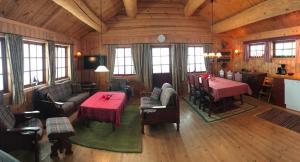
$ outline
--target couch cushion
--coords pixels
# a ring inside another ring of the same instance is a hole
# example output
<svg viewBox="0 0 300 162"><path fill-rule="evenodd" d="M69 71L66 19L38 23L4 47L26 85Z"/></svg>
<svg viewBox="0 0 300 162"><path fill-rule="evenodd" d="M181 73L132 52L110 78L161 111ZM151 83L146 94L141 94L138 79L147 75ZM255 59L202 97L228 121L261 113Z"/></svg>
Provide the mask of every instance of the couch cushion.
<svg viewBox="0 0 300 162"><path fill-rule="evenodd" d="M162 90L160 88L154 87L154 88L152 92L150 97L156 100L159 100Z"/></svg>
<svg viewBox="0 0 300 162"><path fill-rule="evenodd" d="M43 135L43 125L41 121L42 120L40 120L36 118L31 118L33 119L27 120L17 125L17 128L28 127L38 127L41 129L37 132L40 137Z"/></svg>
<svg viewBox="0 0 300 162"><path fill-rule="evenodd" d="M10 107L1 105L0 108L0 129L2 130L6 129L10 129L14 127L16 120L11 110L10 111Z"/></svg>
<svg viewBox="0 0 300 162"><path fill-rule="evenodd" d="M172 99L172 97L176 97L176 91L172 88L167 88L163 90L161 96L160 101L163 106L165 106L169 105L169 104Z"/></svg>
<svg viewBox="0 0 300 162"><path fill-rule="evenodd" d="M141 101L139 102L141 102L140 107L141 109L146 108L150 108L154 106L161 106L161 104L159 100L152 99L151 97L141 97Z"/></svg>
<svg viewBox="0 0 300 162"><path fill-rule="evenodd" d="M82 92L84 93L80 93L73 96L68 99L67 98L67 102L74 102L75 105L77 105L81 103L87 98L89 97L89 92Z"/></svg>
<svg viewBox="0 0 300 162"><path fill-rule="evenodd" d="M162 90L162 91L167 88L172 88L172 85L169 83L164 83L161 88Z"/></svg>
<svg viewBox="0 0 300 162"><path fill-rule="evenodd" d="M66 114L67 112L67 114L73 110L74 106L74 102L64 102L63 106L62 104L62 109L63 109Z"/></svg>

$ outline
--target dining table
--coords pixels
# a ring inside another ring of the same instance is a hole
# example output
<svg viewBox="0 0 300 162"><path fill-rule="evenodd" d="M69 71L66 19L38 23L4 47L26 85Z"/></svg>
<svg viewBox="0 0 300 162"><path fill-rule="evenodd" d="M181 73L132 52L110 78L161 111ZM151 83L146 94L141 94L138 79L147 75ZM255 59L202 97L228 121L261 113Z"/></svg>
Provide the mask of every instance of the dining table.
<svg viewBox="0 0 300 162"><path fill-rule="evenodd" d="M209 78L209 86L211 89L211 95L213 96L214 100L214 101L218 101L224 98L229 97L240 96L241 98L241 102L243 105L243 96L244 94L248 94L251 95L252 93L252 91L248 84L236 81L223 78L219 77L212 77L214 78Z"/></svg>

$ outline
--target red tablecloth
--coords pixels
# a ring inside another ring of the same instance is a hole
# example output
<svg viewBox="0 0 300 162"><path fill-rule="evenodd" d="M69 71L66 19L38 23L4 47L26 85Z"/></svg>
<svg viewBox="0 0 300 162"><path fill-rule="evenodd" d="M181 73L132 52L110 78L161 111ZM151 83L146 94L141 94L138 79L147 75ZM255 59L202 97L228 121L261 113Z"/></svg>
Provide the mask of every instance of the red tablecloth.
<svg viewBox="0 0 300 162"><path fill-rule="evenodd" d="M216 76L214 80L210 79L209 80L209 85L212 89L212 94L215 100L216 101L217 101L222 98L226 97L237 96L243 94L252 94L252 92L248 84L231 80L226 79L217 77Z"/></svg>
<svg viewBox="0 0 300 162"><path fill-rule="evenodd" d="M125 93L121 92L98 92L96 93L90 97L80 105L80 109L78 115L79 118L86 118L96 120L109 122L113 122L116 127L120 126L121 118L121 113L124 109L126 100L126 96ZM111 95L110 99L105 99L105 95L106 97L107 95Z"/></svg>

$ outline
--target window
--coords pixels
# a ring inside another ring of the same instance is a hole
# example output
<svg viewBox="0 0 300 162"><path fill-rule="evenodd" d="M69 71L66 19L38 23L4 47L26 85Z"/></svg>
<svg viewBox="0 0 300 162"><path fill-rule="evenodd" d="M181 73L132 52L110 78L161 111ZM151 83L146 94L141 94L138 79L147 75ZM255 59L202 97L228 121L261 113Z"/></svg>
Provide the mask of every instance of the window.
<svg viewBox="0 0 300 162"><path fill-rule="evenodd" d="M263 43L259 43L255 44L250 44L250 57L262 57L264 55L265 49L265 44Z"/></svg>
<svg viewBox="0 0 300 162"><path fill-rule="evenodd" d="M40 43L32 42L24 42L23 46L24 54L24 86L26 87L31 86L33 82L43 83L45 80L45 75L44 71L45 67L44 58L44 48L43 50L44 45Z"/></svg>
<svg viewBox="0 0 300 162"><path fill-rule="evenodd" d="M112 74L119 75L126 75L135 74L135 70L134 66L131 52L131 48L116 48L115 61L114 69L114 73Z"/></svg>
<svg viewBox="0 0 300 162"><path fill-rule="evenodd" d="M55 49L55 53L56 69L56 77L57 81L59 79L66 78L67 76L67 48L64 46L56 46Z"/></svg>
<svg viewBox="0 0 300 162"><path fill-rule="evenodd" d="M201 72L206 71L204 56L204 49L203 47L191 46L189 47L188 48L188 58L187 71L190 72Z"/></svg>
<svg viewBox="0 0 300 162"><path fill-rule="evenodd" d="M170 51L168 47L155 47L153 48L152 49L152 59L153 69L153 73L169 73L170 71Z"/></svg>
<svg viewBox="0 0 300 162"><path fill-rule="evenodd" d="M6 91L8 90L7 81L7 74L6 61L6 57L4 44L4 40L2 39L0 39L0 91Z"/></svg>
<svg viewBox="0 0 300 162"><path fill-rule="evenodd" d="M274 56L277 57L292 57L296 56L296 42L294 40L290 40L288 41L279 41L274 43Z"/></svg>

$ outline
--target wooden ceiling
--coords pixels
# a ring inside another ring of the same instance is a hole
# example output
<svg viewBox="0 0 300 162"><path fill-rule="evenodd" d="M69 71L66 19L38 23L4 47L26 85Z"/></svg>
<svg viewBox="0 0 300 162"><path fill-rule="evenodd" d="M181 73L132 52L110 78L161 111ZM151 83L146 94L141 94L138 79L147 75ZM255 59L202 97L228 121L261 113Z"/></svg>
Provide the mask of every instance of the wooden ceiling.
<svg viewBox="0 0 300 162"><path fill-rule="evenodd" d="M95 30L91 27L83 22L66 10L51 0L0 0L0 17L6 18L32 25L48 29L56 32L63 33L78 39ZM137 0L137 15L142 15L149 12L156 13L186 15L185 10L180 7L180 14L178 8L163 10L157 7L161 11L152 11L156 8L151 7L161 3L180 4L185 7L188 3L197 2L198 7L196 11L192 11L192 16L186 16L186 19L190 19L190 17L201 17L209 23L211 20L211 0ZM113 28L117 28L115 21L124 21L122 17L126 16L124 4L125 0L99 0L81 0L91 12L95 14L103 23L107 25L108 29ZM294 12L271 18L240 27L227 33L231 35L240 36L256 32L299 25L299 11ZM250 8L267 1L268 0L214 0L214 23L216 24L240 13ZM293 2L298 0L289 0ZM145 6L149 7L151 8L145 8Z"/></svg>

